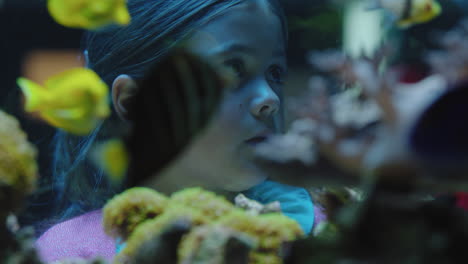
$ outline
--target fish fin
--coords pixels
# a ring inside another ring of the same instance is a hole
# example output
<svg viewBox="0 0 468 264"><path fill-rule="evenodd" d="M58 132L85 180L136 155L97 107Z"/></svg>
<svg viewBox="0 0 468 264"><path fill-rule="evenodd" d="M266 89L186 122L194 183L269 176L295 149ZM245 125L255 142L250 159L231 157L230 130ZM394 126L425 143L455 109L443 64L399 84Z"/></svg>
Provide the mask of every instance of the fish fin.
<svg viewBox="0 0 468 264"><path fill-rule="evenodd" d="M101 143L92 150L90 157L96 166L102 169L112 182L117 184L121 183L124 179L128 167L129 161L128 154L124 143L119 139L110 139L105 142Z"/></svg>
<svg viewBox="0 0 468 264"><path fill-rule="evenodd" d="M131 17L125 3L122 5L116 8L114 15L114 19L116 23L122 25L126 25L130 23L131 21Z"/></svg>
<svg viewBox="0 0 468 264"><path fill-rule="evenodd" d="M59 115L62 114L63 116L63 113L58 114L56 110L47 110L39 113L40 117L50 125L56 128L58 128L68 132L69 133L80 136L85 136L92 132L92 131L98 124L99 120L95 119L86 118L80 119L72 119Z"/></svg>
<svg viewBox="0 0 468 264"><path fill-rule="evenodd" d="M24 107L26 112L31 112L39 110L40 106L45 103L45 96L44 88L40 85L32 81L22 77L21 77L17 79L17 84L20 88L25 98L25 105Z"/></svg>
<svg viewBox="0 0 468 264"><path fill-rule="evenodd" d="M397 26L401 29L406 29L412 26L415 23L412 20L408 19L404 20L400 20L396 22Z"/></svg>

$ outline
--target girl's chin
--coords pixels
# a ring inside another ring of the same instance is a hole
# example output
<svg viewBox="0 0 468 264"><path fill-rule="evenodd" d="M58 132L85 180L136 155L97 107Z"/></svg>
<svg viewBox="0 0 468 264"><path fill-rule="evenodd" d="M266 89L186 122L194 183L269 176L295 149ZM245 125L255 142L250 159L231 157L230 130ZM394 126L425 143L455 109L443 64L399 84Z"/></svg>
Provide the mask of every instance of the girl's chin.
<svg viewBox="0 0 468 264"><path fill-rule="evenodd" d="M225 185L223 189L226 191L233 192L242 192L248 190L253 187L263 182L266 178L264 179L252 182L246 183L239 183L241 184L236 183L227 185Z"/></svg>
<svg viewBox="0 0 468 264"><path fill-rule="evenodd" d="M267 179L266 175L265 175L253 165L247 169L243 172L238 175L233 179L237 179L238 180L232 182L226 183L223 184L223 189L227 191L234 192L240 192L245 191L261 183Z"/></svg>

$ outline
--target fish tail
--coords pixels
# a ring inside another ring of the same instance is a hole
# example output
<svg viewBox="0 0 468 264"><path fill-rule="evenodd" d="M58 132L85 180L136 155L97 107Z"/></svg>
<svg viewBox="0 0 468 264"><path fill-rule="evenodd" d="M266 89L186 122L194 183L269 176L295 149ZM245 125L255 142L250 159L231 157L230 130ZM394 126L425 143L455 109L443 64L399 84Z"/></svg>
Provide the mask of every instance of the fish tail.
<svg viewBox="0 0 468 264"><path fill-rule="evenodd" d="M406 29L413 25L414 23L410 20L400 20L397 22L397 26L401 29Z"/></svg>
<svg viewBox="0 0 468 264"><path fill-rule="evenodd" d="M104 97L98 102L97 103L95 113L96 117L103 119L107 118L110 114L111 111L109 107L108 96Z"/></svg>
<svg viewBox="0 0 468 264"><path fill-rule="evenodd" d="M21 90L25 98L25 111L30 112L37 111L42 104L44 104L44 96L45 98L44 91L43 93L44 88L38 84L32 81L22 77L21 77L17 79L17 83Z"/></svg>
<svg viewBox="0 0 468 264"><path fill-rule="evenodd" d="M116 23L122 25L126 25L130 23L131 19L131 17L125 3L122 5L117 7L114 14L114 18Z"/></svg>
<svg viewBox="0 0 468 264"><path fill-rule="evenodd" d="M432 7L433 12L435 17L441 14L442 10L442 7L440 3L436 1L434 1Z"/></svg>

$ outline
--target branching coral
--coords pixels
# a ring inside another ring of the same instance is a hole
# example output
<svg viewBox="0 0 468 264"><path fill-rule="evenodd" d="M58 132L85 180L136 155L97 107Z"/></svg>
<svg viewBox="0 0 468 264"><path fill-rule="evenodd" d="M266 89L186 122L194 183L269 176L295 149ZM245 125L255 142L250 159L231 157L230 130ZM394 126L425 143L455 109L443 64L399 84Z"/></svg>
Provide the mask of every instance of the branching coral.
<svg viewBox="0 0 468 264"><path fill-rule="evenodd" d="M468 78L468 19L463 20L459 26L451 31L440 34L440 43L443 49L439 51L433 51L428 54L427 59L434 71L443 75L451 84Z"/></svg>
<svg viewBox="0 0 468 264"><path fill-rule="evenodd" d="M313 120L310 127L310 137L314 140L320 154L332 161L333 165L351 173L354 178L365 183L366 198L346 206L340 205L350 198L335 192L331 193L340 209L329 216L330 222L321 224L315 230L318 236L294 243L289 259L289 263L393 263L396 258L406 262L423 263L457 263L456 259L466 259L466 252L454 248L468 240L466 213L459 210L448 201L430 196L435 191L467 190L467 123L459 119L459 114L467 112L468 44L468 23L464 22L461 27L443 37L444 51L433 53L428 57L435 73L417 82L409 84L401 82L399 74L392 66L380 67L379 59L350 59L339 53L322 53L312 56L312 64L324 72L327 77L311 77L309 96L303 99L307 102L295 108L301 117ZM332 96L325 91L333 87L329 82L335 82L343 86L353 86ZM301 172L310 179L309 186L317 182L311 167ZM412 137L416 137L420 148L416 151ZM344 185L345 181L337 177L334 182ZM284 173L291 179L292 173ZM322 195L330 196L328 191ZM321 172L316 170L318 178ZM294 168L289 164L291 172Z"/></svg>
<svg viewBox="0 0 468 264"><path fill-rule="evenodd" d="M106 233L111 236L121 238L125 240L134 230L136 226L147 220L155 218L164 211L168 203L168 198L165 196L149 188L135 187L124 192L116 196L106 204L103 210L103 223Z"/></svg>
<svg viewBox="0 0 468 264"><path fill-rule="evenodd" d="M364 177L377 174L383 166L387 168L391 165L416 167L415 159L407 143L409 132L415 121L433 100L439 96L446 88L446 80L440 75L432 75L417 83L411 84L406 84L398 82L398 73L391 70L381 72L380 68L381 62L391 50L383 46L371 59L367 58L352 59L339 52L328 51L321 53L314 53L310 57L311 63L328 77L317 76L311 77L309 89L304 97L297 100L295 109L300 120L296 121L306 125L307 136L312 140L315 150L341 172L333 176L337 184L356 183ZM298 178L309 178L309 185L319 183L324 170L314 170L315 163L298 171L296 165L290 162L283 167L290 167L289 173L284 173L283 177L292 173ZM285 144L275 150L271 148L281 145L271 141L270 146L270 152L295 152L296 150ZM334 85L348 86L352 87L331 96L327 91ZM273 163L280 164L266 154L260 157ZM281 180L281 176L275 176L275 180ZM327 184L333 180L329 176ZM290 181L286 181L291 184L298 184ZM288 170L280 169L284 172Z"/></svg>
<svg viewBox="0 0 468 264"><path fill-rule="evenodd" d="M358 174L375 168L385 163L407 158L409 153L405 145L405 137L410 126L414 119L445 87L444 81L438 76L431 76L416 84L402 84L398 82L396 73L389 71L383 74L379 74L379 62L385 49L376 54L374 60L342 58L340 61L330 54L317 54L311 57L312 64L324 71L334 73L340 81L351 84L355 83L360 86L360 92L358 97L349 96L354 90L347 90L336 96L337 101L324 94L320 99L326 102L324 112L329 114L319 118L319 128L315 137L319 145L320 151L343 168ZM375 122L379 123L376 129L371 130L367 127ZM358 124L352 125L357 118L367 117ZM331 63L323 63L328 57Z"/></svg>
<svg viewBox="0 0 468 264"><path fill-rule="evenodd" d="M311 165L316 161L317 157L315 141L313 139L310 134L311 129L313 132L315 123L309 119L303 119L301 120L296 120L292 125L291 129L285 134L280 134L272 136L268 141L268 144L260 144L256 149L256 154L274 162L281 163L285 163L297 160L306 165ZM280 150L288 150L286 151L278 151Z"/></svg>

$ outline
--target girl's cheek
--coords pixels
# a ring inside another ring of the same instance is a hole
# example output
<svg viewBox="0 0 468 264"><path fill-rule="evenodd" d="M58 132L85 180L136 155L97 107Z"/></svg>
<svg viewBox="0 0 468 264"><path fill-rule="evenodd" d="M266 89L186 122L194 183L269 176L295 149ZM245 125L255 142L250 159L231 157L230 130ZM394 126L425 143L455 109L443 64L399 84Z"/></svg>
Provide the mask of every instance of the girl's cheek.
<svg viewBox="0 0 468 264"><path fill-rule="evenodd" d="M244 108L245 106L244 102L236 96L228 96L221 104L220 108L219 117L220 122L228 127L233 128L238 127L242 123L243 115L246 112Z"/></svg>

